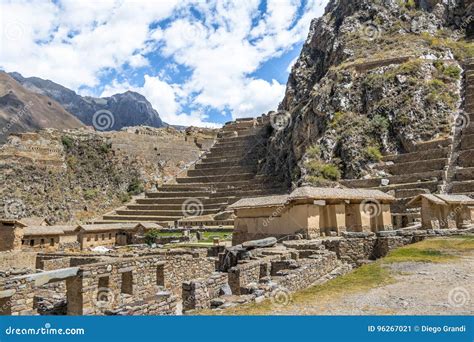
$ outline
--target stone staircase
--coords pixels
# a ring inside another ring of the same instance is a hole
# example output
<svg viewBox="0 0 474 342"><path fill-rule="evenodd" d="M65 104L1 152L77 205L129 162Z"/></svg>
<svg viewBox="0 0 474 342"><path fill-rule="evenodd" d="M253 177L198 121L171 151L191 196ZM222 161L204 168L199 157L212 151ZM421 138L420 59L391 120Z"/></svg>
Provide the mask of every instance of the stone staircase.
<svg viewBox="0 0 474 342"><path fill-rule="evenodd" d="M464 108L464 112L460 114L456 123L457 128L458 144L455 155L452 162L453 166L449 183L446 189L448 193L468 195L472 197L474 194L474 59L466 60L465 69Z"/></svg>
<svg viewBox="0 0 474 342"><path fill-rule="evenodd" d="M275 184L273 179L268 179L263 175L257 174L259 155L265 147L267 127L269 121L267 115L256 119L242 119L226 124L219 133L216 142L204 156L182 175L177 176L175 184L167 184L163 185L153 192L146 193L144 198L139 198L107 215L94 223L139 222L154 222L163 225L175 225L183 219L192 219L199 216L208 217L222 212L231 204L244 197L259 196L286 193L287 189L281 184ZM214 225L221 225L223 221L227 225L232 224L230 219L214 220Z"/></svg>
<svg viewBox="0 0 474 342"><path fill-rule="evenodd" d="M384 156L381 162L376 165L374 169L386 174L382 177L368 179L348 180L340 181L343 185L353 188L368 188L377 189L391 194L397 198L397 202L392 207L393 214L405 214L411 211L405 206L410 200L420 194L427 193L434 193L439 191L443 183L448 163L448 158L451 148L452 138L445 138L416 144L408 153ZM416 216L416 212L412 213Z"/></svg>

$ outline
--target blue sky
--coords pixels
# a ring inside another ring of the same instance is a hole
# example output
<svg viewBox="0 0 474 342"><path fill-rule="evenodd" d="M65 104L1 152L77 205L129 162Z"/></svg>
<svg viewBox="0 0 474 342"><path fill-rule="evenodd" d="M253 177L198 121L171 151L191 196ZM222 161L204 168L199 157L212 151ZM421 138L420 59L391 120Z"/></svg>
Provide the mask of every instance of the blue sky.
<svg viewBox="0 0 474 342"><path fill-rule="evenodd" d="M113 0L87 1L60 0L56 1L17 1L2 1L0 5L2 37L0 68L9 71L17 71L26 76L36 76L53 80L84 95L107 96L129 90L137 91L146 97L164 120L170 124L208 126L215 126L239 117L257 116L275 109L283 97L289 69L297 57L306 38L311 19L321 16L327 1L315 0L176 1L172 0L140 1Z"/></svg>

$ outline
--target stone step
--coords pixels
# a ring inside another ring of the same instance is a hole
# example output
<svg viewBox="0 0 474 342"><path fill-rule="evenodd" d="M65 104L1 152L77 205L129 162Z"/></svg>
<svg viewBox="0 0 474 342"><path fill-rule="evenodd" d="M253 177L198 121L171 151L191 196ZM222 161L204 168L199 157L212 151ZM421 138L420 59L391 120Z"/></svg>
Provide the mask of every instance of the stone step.
<svg viewBox="0 0 474 342"><path fill-rule="evenodd" d="M418 181L429 181L434 180L435 177L438 180L442 179L442 175L443 171L434 171L395 176L391 176L384 178L361 179L353 180L344 180L339 183L349 187L354 188L369 188L381 186L382 179L388 179L390 184L414 183Z"/></svg>
<svg viewBox="0 0 474 342"><path fill-rule="evenodd" d="M176 205L180 206L188 200L189 200L189 197L181 197L177 198L152 198L136 199L136 205L160 205L164 204L171 205ZM232 199L235 197L226 197L204 198L196 198L206 205L221 204L219 203L227 202L228 199Z"/></svg>
<svg viewBox="0 0 474 342"><path fill-rule="evenodd" d="M186 212L186 208L183 210L116 210L116 215L125 216L146 216L173 217L183 217L187 216ZM191 211L195 210L203 215L215 214L219 212L219 209L208 209L203 206L202 207L198 206L190 206L189 209Z"/></svg>
<svg viewBox="0 0 474 342"><path fill-rule="evenodd" d="M163 192L158 191L154 192L147 192L146 195L147 198L190 198L188 197L196 198L209 197L210 193L209 191L176 191L178 192L165 191Z"/></svg>
<svg viewBox="0 0 474 342"><path fill-rule="evenodd" d="M102 220L108 220L126 222L164 222L176 221L180 219L182 217L171 217L149 216L138 216L112 215L105 215Z"/></svg>
<svg viewBox="0 0 474 342"><path fill-rule="evenodd" d="M182 210L184 202L177 204L162 203L164 204L131 204L126 206L126 210L146 210L153 211L160 210L177 211ZM201 199L195 199L201 202L206 209L213 209L218 210L228 205L228 202L222 203L223 202L215 203L207 203L204 201L199 200Z"/></svg>
<svg viewBox="0 0 474 342"><path fill-rule="evenodd" d="M467 192L470 193L474 192L474 180L469 180L471 181L460 181L452 182L451 187L451 192L454 193L458 193L463 192L463 193Z"/></svg>
<svg viewBox="0 0 474 342"><path fill-rule="evenodd" d="M421 194L425 194L430 192L425 189L416 188L414 189L404 189L396 190L395 192L395 196L397 199L412 198L413 198Z"/></svg>
<svg viewBox="0 0 474 342"><path fill-rule="evenodd" d="M409 153L393 155L388 155L383 157L382 160L385 162L391 161L395 163L400 163L411 162L415 161L437 159L442 158L446 158L449 152L450 148L448 147L439 148L424 150Z"/></svg>
<svg viewBox="0 0 474 342"><path fill-rule="evenodd" d="M395 184L386 186L376 187L372 188L374 189L381 190L381 191L386 192L394 190L396 191L398 190L419 189L426 189L433 193L437 192L439 183L438 181L429 181L425 182L406 183L402 184Z"/></svg>
<svg viewBox="0 0 474 342"><path fill-rule="evenodd" d="M463 167L474 167L474 150L464 150L460 152L457 162L457 165Z"/></svg>
<svg viewBox="0 0 474 342"><path fill-rule="evenodd" d="M176 179L176 183L213 183L211 184L219 183L237 181L251 180L255 178L255 173L247 173L235 174L227 174L219 176L207 176L189 177L183 178L185 177L180 177Z"/></svg>
<svg viewBox="0 0 474 342"><path fill-rule="evenodd" d="M257 165L257 159L249 156L244 159L240 158L210 158L203 160L195 165L195 169L215 168L226 167L240 166L244 167L247 166L251 167Z"/></svg>
<svg viewBox="0 0 474 342"><path fill-rule="evenodd" d="M241 149L243 150L227 151L229 150L215 151L211 152L207 154L206 155L203 159L212 158L243 158L247 155L252 153L252 149Z"/></svg>
<svg viewBox="0 0 474 342"><path fill-rule="evenodd" d="M189 191L209 191L211 187L207 186L202 186L183 184L164 184L157 189L157 191L162 192L170 192Z"/></svg>
<svg viewBox="0 0 474 342"><path fill-rule="evenodd" d="M464 150L474 149L474 134L462 134L461 139L461 143L460 147L463 151Z"/></svg>
<svg viewBox="0 0 474 342"><path fill-rule="evenodd" d="M256 174L256 166L252 169L248 167L246 168L238 166L232 167L210 168L196 169L192 170L188 170L187 175L189 177L196 177L203 176L201 177L218 176L222 176L228 174L244 174L251 173Z"/></svg>
<svg viewBox="0 0 474 342"><path fill-rule="evenodd" d="M474 180L474 167L469 167L471 168L464 168L456 169L454 177L455 182L456 181L465 181Z"/></svg>
<svg viewBox="0 0 474 342"><path fill-rule="evenodd" d="M423 172L427 172L431 171L442 170L446 167L447 163L447 158L438 158L440 159L422 160L404 163L398 163L390 165L377 165L375 168L389 173L393 175L402 175Z"/></svg>
<svg viewBox="0 0 474 342"><path fill-rule="evenodd" d="M442 138L444 139L439 139L426 142L422 142L417 144L411 148L409 152L415 152L419 151L430 150L440 148L447 147L452 144L452 138Z"/></svg>

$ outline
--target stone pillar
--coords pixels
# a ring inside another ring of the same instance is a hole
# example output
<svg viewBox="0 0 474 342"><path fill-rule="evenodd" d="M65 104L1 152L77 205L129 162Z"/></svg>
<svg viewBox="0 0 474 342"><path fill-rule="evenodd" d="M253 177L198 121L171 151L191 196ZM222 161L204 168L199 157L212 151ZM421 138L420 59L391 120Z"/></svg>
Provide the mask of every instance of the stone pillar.
<svg viewBox="0 0 474 342"><path fill-rule="evenodd" d="M421 211L422 225L422 229L430 230L435 228L433 224L433 220L435 213L432 208L431 204L427 199L423 198L421 200Z"/></svg>
<svg viewBox="0 0 474 342"><path fill-rule="evenodd" d="M360 205L358 204L347 204L346 207L346 223L347 229L348 231L357 232L361 232L362 230L362 226L360 209Z"/></svg>
<svg viewBox="0 0 474 342"><path fill-rule="evenodd" d="M359 210L361 225L363 233L364 232L372 232L372 230L371 228L373 224L372 216L368 213L366 213L359 205Z"/></svg>
<svg viewBox="0 0 474 342"><path fill-rule="evenodd" d="M308 237L311 239L319 237L321 234L321 207L317 205L312 205L308 206Z"/></svg>
<svg viewBox="0 0 474 342"><path fill-rule="evenodd" d="M339 204L334 206L335 210L336 226L338 236L339 235L346 231L346 211L345 204Z"/></svg>
<svg viewBox="0 0 474 342"><path fill-rule="evenodd" d="M81 275L76 277L71 277L66 280L66 286L67 308L67 316L74 315L83 315L83 306L84 302L83 293L83 279Z"/></svg>
<svg viewBox="0 0 474 342"><path fill-rule="evenodd" d="M393 230L393 225L392 220L391 209L390 204L382 204L381 207L382 211L381 216L381 224L382 230Z"/></svg>

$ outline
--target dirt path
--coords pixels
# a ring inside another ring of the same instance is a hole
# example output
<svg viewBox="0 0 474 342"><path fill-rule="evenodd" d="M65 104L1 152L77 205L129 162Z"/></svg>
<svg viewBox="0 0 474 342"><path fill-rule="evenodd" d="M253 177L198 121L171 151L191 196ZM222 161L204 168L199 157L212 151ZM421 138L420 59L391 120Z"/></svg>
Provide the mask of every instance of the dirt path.
<svg viewBox="0 0 474 342"><path fill-rule="evenodd" d="M271 314L282 315L470 315L474 314L474 251L454 261L443 263L406 262L396 263L383 266L389 268L395 279L394 283L376 288L331 299L324 299L320 302L292 303L282 307L273 307Z"/></svg>

